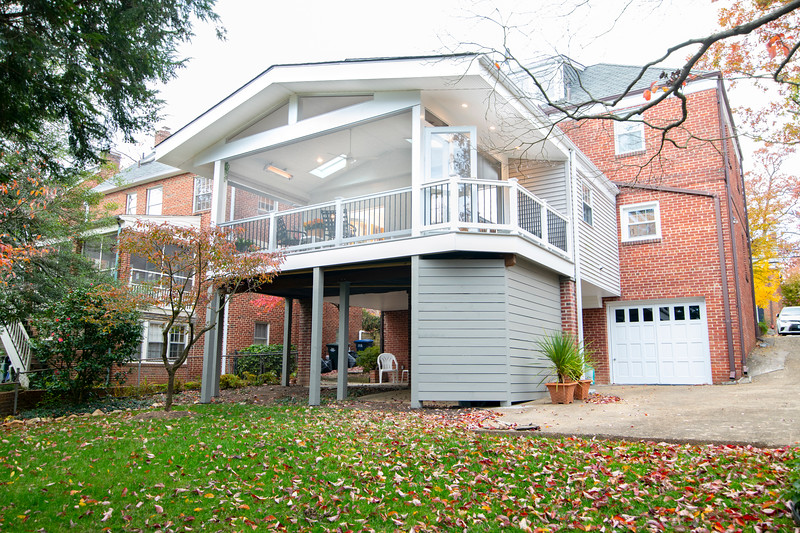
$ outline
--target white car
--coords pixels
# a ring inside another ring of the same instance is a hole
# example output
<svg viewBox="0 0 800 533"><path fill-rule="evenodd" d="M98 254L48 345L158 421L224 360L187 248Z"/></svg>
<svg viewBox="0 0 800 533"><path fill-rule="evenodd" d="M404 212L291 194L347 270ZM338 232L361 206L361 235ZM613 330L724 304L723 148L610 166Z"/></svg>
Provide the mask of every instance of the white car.
<svg viewBox="0 0 800 533"><path fill-rule="evenodd" d="M781 310L777 318L776 325L776 330L779 335L785 335L791 333L800 333L800 307L794 306L796 307L786 307Z"/></svg>

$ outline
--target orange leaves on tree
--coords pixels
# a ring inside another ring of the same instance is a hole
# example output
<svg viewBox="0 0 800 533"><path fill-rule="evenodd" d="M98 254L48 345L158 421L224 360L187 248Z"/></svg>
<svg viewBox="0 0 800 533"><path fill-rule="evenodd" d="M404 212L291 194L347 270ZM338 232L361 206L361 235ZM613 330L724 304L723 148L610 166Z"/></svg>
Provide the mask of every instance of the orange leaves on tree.
<svg viewBox="0 0 800 533"><path fill-rule="evenodd" d="M767 44L767 49L770 59L775 59L778 54L785 56L789 55L790 49L784 41L784 34L780 33L772 36L768 39Z"/></svg>

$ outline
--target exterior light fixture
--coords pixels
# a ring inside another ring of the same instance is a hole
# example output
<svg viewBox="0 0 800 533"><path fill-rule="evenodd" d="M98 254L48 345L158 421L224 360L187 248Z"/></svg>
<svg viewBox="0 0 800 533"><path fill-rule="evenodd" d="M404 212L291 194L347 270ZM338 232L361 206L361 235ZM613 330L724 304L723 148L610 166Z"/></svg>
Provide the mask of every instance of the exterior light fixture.
<svg viewBox="0 0 800 533"><path fill-rule="evenodd" d="M286 179L292 179L292 174L285 170L268 163L265 165L263 170L266 172L270 172Z"/></svg>

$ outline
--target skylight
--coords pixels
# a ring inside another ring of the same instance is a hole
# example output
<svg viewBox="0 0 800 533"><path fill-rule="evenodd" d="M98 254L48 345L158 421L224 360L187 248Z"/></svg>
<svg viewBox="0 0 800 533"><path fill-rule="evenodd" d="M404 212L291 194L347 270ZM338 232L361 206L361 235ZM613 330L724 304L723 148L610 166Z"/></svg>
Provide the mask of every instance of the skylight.
<svg viewBox="0 0 800 533"><path fill-rule="evenodd" d="M343 169L347 166L347 158L346 154L340 154L310 171L311 174L323 179Z"/></svg>

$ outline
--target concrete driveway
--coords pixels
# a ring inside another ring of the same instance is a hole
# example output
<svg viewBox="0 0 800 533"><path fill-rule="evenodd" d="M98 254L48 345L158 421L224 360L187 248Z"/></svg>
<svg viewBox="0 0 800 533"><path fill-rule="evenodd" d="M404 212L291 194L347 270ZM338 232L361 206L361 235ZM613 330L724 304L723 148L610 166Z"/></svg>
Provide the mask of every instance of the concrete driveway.
<svg viewBox="0 0 800 533"><path fill-rule="evenodd" d="M707 386L596 386L596 393L622 398L619 403L599 404L579 402L568 405L552 405L549 398L506 408L494 408L501 422L540 426L542 433L623 439L642 439L673 442L747 444L762 447L777 447L800 443L800 336L790 337L771 336L766 339L768 346L757 348L748 360L750 375L736 384Z"/></svg>

